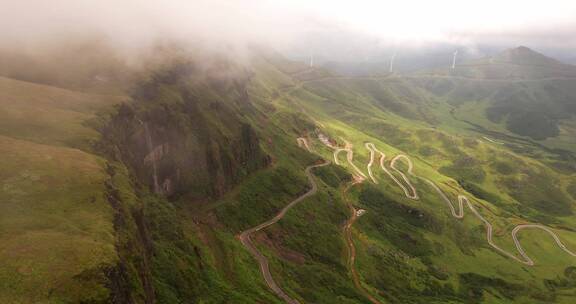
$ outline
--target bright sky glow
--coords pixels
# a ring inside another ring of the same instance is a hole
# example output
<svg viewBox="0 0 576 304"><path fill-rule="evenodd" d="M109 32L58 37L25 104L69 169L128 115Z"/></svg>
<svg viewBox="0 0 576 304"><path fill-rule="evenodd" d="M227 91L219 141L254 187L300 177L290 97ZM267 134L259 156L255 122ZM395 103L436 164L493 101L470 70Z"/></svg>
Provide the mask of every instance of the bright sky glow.
<svg viewBox="0 0 576 304"><path fill-rule="evenodd" d="M576 0L330 0L90 0L1 0L3 5L0 11L0 42L9 47L22 41L32 46L43 41L54 42L72 35L80 36L95 32L101 33L119 45L125 44L139 46L160 38L219 40L230 42L269 42L273 45L301 42L307 33L325 31L333 33L353 33L377 38L381 41L394 44L428 42L446 42L464 44L480 40L487 42L504 41L508 44L536 42L541 45L576 48Z"/></svg>
<svg viewBox="0 0 576 304"><path fill-rule="evenodd" d="M576 25L576 0L476 0L472 1L462 0L406 0L390 1L382 0L378 1L362 0L347 1L341 0L266 0L272 5L278 6L288 11L307 14L330 21L335 21L347 26L385 37L406 40L431 40L442 39L455 33L470 33L493 34L524 31L533 29L544 30Z"/></svg>

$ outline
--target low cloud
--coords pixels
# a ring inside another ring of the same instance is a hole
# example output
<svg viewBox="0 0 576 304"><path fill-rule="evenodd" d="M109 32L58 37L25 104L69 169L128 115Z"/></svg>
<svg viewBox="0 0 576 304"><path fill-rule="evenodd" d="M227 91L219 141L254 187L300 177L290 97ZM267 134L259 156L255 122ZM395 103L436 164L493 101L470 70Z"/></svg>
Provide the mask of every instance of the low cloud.
<svg viewBox="0 0 576 304"><path fill-rule="evenodd" d="M284 49L298 47L303 50L313 44L309 41L310 33L342 39L337 44L345 45L354 32L363 37L371 37L372 45L388 47L445 43L470 46L489 43L500 44L538 44L568 48L576 47L576 3L572 1L554 0L540 1L500 0L466 1L447 0L431 1L409 0L396 2L360 0L354 1L332 0L117 0L52 0L48 1L26 0L4 0L0 14L0 48L21 49L40 52L44 47L57 47L79 39L98 39L110 42L122 51L140 50L162 41L173 41L193 45L211 45L222 50L252 44L259 44Z"/></svg>

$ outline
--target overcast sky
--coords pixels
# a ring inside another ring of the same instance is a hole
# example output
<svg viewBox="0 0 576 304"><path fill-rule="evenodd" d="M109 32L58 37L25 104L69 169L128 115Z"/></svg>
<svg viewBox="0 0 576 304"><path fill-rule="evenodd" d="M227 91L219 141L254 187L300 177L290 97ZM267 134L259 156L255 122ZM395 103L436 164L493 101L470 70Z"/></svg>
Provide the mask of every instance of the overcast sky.
<svg viewBox="0 0 576 304"><path fill-rule="evenodd" d="M418 0L383 1L357 0L352 1L334 0L270 0L268 1L295 13L301 13L331 21L384 38L403 40L441 40L466 38L466 35L480 35L484 37L492 35L527 35L557 34L569 32L574 35L576 27L576 1L572 0Z"/></svg>
<svg viewBox="0 0 576 304"><path fill-rule="evenodd" d="M342 0L73 0L0 0L2 5L0 12L0 43L9 44L23 42L30 44L57 41L69 36L96 32L105 35L119 44L136 45L149 42L160 37L174 37L180 39L208 39L232 42L265 42L279 45L297 43L303 34L313 31L336 31L340 29L369 35L386 42L403 43L442 42L465 43L487 42L504 43L543 44L555 47L576 48L576 1L562 0L403 0L396 1Z"/></svg>

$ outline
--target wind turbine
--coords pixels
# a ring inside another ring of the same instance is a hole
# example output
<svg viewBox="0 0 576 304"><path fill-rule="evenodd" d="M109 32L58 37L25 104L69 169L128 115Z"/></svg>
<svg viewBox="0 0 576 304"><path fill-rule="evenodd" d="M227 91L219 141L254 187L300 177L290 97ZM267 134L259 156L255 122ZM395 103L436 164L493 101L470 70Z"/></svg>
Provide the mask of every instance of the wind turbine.
<svg viewBox="0 0 576 304"><path fill-rule="evenodd" d="M451 68L454 69L455 69L456 63L456 59L458 52L458 50L456 50L453 54L453 60Z"/></svg>
<svg viewBox="0 0 576 304"><path fill-rule="evenodd" d="M314 65L314 54L311 54L309 65L311 69Z"/></svg>
<svg viewBox="0 0 576 304"><path fill-rule="evenodd" d="M394 60L396 56L396 53L394 53L391 58L390 60L390 64L389 71L391 74L393 71Z"/></svg>

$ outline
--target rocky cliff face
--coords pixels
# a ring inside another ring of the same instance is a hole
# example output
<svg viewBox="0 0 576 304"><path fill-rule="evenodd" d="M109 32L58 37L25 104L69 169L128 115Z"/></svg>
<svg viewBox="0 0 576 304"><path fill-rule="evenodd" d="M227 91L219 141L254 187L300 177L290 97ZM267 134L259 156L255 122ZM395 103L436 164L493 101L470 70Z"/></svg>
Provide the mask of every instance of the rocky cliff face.
<svg viewBox="0 0 576 304"><path fill-rule="evenodd" d="M119 263L107 272L112 303L158 303L168 298L193 299L207 286L194 283L207 280L203 275L203 255L185 234L174 206L164 199L188 201L205 201L220 197L252 172L268 165L271 158L261 149L258 135L250 122L256 113L247 91L251 73L224 60L200 63L177 58L169 63L160 64L139 77L131 92L132 101L118 106L99 128L102 136L97 148L110 162L109 200L115 211L116 248L120 259ZM151 191L142 191L145 187Z"/></svg>
<svg viewBox="0 0 576 304"><path fill-rule="evenodd" d="M103 148L130 167L139 181L149 186L155 193L170 197L185 195L195 198L211 198L220 196L251 172L267 165L269 160L260 148L258 136L244 116L250 114L251 104L245 89L250 75L241 69L225 62L219 62L206 67L189 61L179 60L156 71L135 86L132 94L134 101L120 106L117 112L103 130Z"/></svg>

